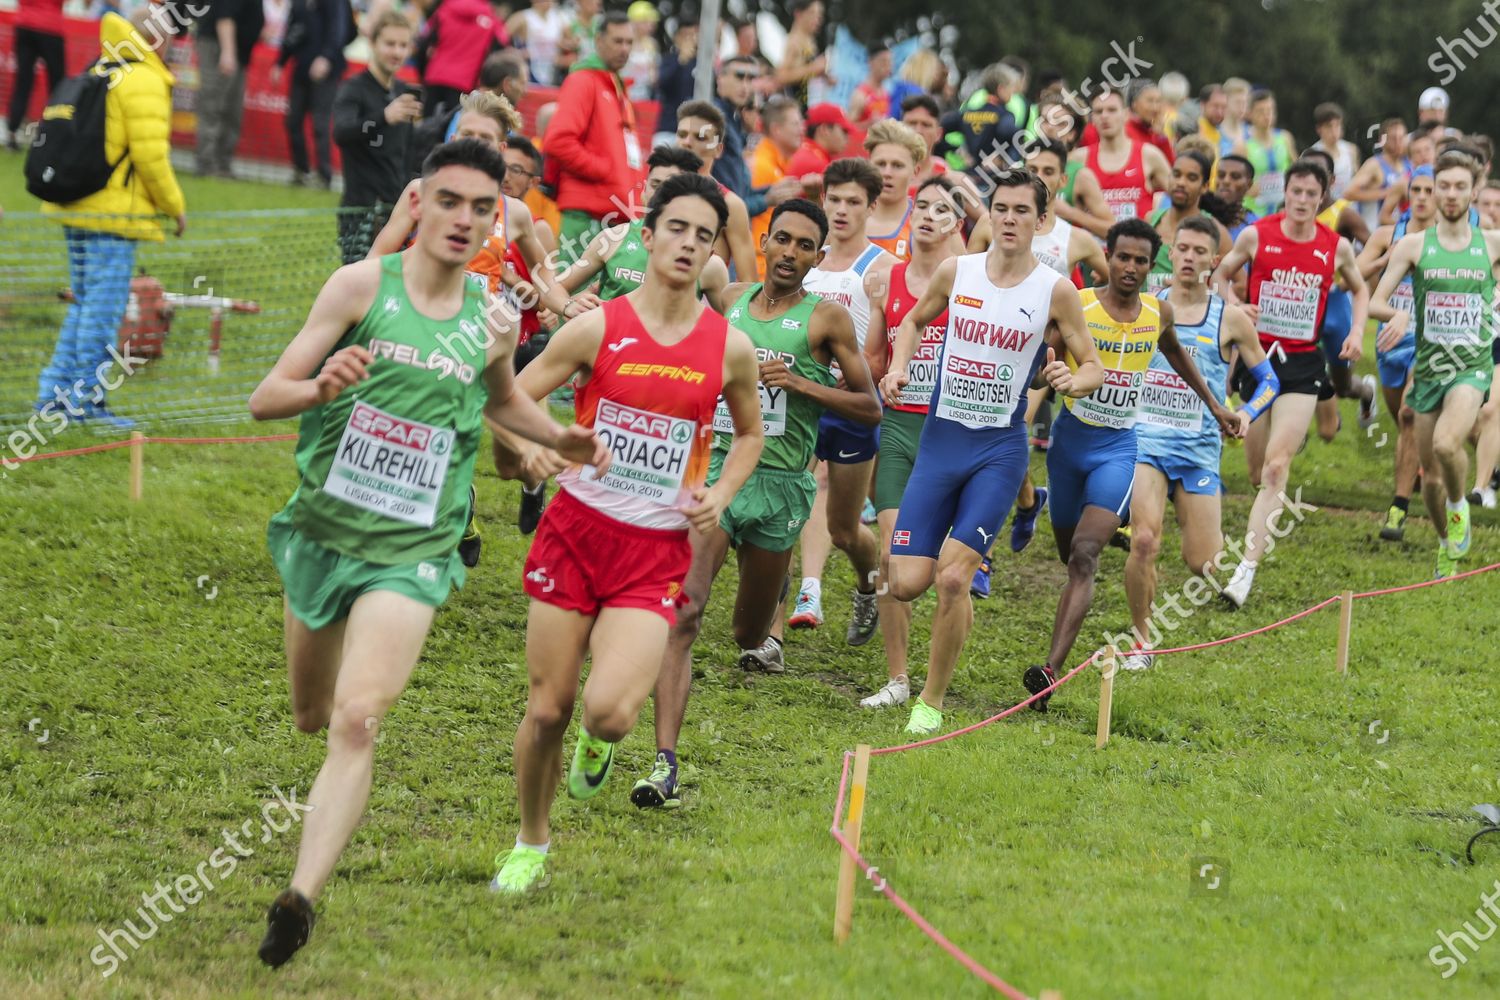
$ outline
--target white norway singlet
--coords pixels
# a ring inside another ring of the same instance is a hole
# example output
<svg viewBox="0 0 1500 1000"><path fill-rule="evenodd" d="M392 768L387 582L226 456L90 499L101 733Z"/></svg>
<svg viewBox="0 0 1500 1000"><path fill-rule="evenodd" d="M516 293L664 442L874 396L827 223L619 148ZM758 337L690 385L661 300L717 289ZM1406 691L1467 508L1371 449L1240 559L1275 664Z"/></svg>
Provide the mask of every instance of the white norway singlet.
<svg viewBox="0 0 1500 1000"><path fill-rule="evenodd" d="M1073 229L1072 225L1058 216L1050 233L1034 235L1031 246L1032 252L1038 261L1061 276L1068 277L1071 270L1068 264L1070 240Z"/></svg>

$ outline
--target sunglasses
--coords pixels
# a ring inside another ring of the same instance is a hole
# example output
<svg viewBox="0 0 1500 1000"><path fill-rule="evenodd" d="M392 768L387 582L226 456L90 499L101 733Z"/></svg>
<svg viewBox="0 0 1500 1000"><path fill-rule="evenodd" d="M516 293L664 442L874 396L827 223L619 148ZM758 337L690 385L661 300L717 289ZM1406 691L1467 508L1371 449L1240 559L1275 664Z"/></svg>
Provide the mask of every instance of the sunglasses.
<svg viewBox="0 0 1500 1000"><path fill-rule="evenodd" d="M737 79L743 81L752 81L757 78L758 74L751 72L737 72L732 75Z"/></svg>

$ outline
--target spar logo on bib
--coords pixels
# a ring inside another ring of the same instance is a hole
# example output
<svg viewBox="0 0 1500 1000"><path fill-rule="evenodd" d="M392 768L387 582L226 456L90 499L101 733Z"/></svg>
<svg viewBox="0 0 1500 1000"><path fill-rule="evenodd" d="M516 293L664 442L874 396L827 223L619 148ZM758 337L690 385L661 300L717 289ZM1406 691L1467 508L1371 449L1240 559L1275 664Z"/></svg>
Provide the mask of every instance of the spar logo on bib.
<svg viewBox="0 0 1500 1000"><path fill-rule="evenodd" d="M397 417L363 402L356 401L340 440L323 490L353 505L406 523L431 527L434 523L455 440L455 431Z"/></svg>
<svg viewBox="0 0 1500 1000"><path fill-rule="evenodd" d="M584 479L594 479L599 485L616 493L660 503L674 502L683 482L697 425L693 420L673 417L600 399L593 428L610 448L614 460L602 476L590 467L584 471Z"/></svg>
<svg viewBox="0 0 1500 1000"><path fill-rule="evenodd" d="M432 442L434 454L446 454L449 448L447 437L433 434L433 428L393 417L369 405L357 402L350 418L351 427L380 441L425 451ZM441 443L432 439L442 437Z"/></svg>

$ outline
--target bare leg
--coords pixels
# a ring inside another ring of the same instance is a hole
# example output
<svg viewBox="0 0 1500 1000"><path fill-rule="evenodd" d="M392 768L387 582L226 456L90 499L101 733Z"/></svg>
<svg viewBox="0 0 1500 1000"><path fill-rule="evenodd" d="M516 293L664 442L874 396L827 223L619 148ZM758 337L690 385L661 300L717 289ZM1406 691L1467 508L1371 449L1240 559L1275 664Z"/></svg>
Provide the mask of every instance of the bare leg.
<svg viewBox="0 0 1500 1000"><path fill-rule="evenodd" d="M878 524L881 534L882 575L887 584L880 589L879 603L880 619L879 625L883 640L888 669L888 678L893 679L908 674L908 646L912 613L910 603L896 597L890 583L890 540L898 512L895 508L878 512Z"/></svg>
<svg viewBox="0 0 1500 1000"><path fill-rule="evenodd" d="M1476 446L1474 487L1476 491L1487 489L1493 476L1497 463L1500 459L1500 397L1492 396L1491 400L1482 407L1479 418L1479 432Z"/></svg>
<svg viewBox="0 0 1500 1000"><path fill-rule="evenodd" d="M310 629L292 613L289 603L284 598L284 643L288 666L291 704L297 728L304 732L315 733L327 726L333 710L335 688L340 668L347 619L343 619L317 630Z"/></svg>
<svg viewBox="0 0 1500 1000"><path fill-rule="evenodd" d="M1136 463L1130 508L1132 531L1132 542L1125 569L1125 583L1136 643L1149 645L1150 618L1157 585L1156 565L1160 550L1168 483L1166 477L1156 467L1143 463Z"/></svg>
<svg viewBox="0 0 1500 1000"><path fill-rule="evenodd" d="M1100 552L1122 521L1113 511L1093 506L1085 506L1080 521L1071 533L1067 562L1068 578L1058 604L1047 662L1055 671L1061 671L1074 644L1091 603Z"/></svg>
<svg viewBox="0 0 1500 1000"><path fill-rule="evenodd" d="M932 622L928 669L921 698L928 706L941 710L945 695L973 622L973 606L969 591L973 577L983 558L983 554L949 537L944 542L933 568L937 590L937 605ZM892 559L894 573L897 560L904 561L913 557L897 557Z"/></svg>
<svg viewBox="0 0 1500 1000"><path fill-rule="evenodd" d="M814 473L817 481L817 495L811 512L801 534L801 570L803 579L821 579L833 546L829 533L827 506L829 493L829 463L818 462Z"/></svg>
<svg viewBox="0 0 1500 1000"><path fill-rule="evenodd" d="M874 591L880 560L880 551L874 535L861 521L861 514L875 465L873 461L854 464L827 463L827 527L833 545L846 553L851 562L859 592L868 594Z"/></svg>
<svg viewBox="0 0 1500 1000"><path fill-rule="evenodd" d="M1260 487L1251 510L1245 544L1244 561L1256 565L1267 549L1270 521L1275 512L1283 509L1291 462L1305 438L1309 420L1316 406L1316 397L1305 394L1281 395L1273 402L1271 412L1252 425L1252 435L1257 424L1269 423Z"/></svg>
<svg viewBox="0 0 1500 1000"><path fill-rule="evenodd" d="M527 656L529 690L526 714L516 732L513 761L521 819L520 834L523 842L534 845L546 844L550 838L549 815L560 777L563 739L572 716L581 668L595 618L533 600L530 605L527 630Z"/></svg>
<svg viewBox="0 0 1500 1000"><path fill-rule="evenodd" d="M730 543L729 535L716 526L706 535L691 530L692 562L683 586L686 603L677 609L676 623L670 629L656 686L654 710L657 749L676 750L688 700L692 677L691 650L700 630L702 618L713 582L726 559Z"/></svg>

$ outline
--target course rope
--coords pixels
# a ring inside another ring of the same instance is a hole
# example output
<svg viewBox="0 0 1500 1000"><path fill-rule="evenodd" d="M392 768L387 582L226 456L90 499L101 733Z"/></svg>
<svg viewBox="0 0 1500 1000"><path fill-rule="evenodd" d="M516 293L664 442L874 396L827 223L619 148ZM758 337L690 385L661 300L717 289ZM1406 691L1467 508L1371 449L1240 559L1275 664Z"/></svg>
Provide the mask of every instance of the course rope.
<svg viewBox="0 0 1500 1000"><path fill-rule="evenodd" d="M75 456L126 448L139 444L161 444L200 445L279 442L296 440L297 434L283 434L281 435L233 437L209 437L201 438L148 436L138 440L125 440L61 451L9 458L6 463L21 463Z"/></svg>
<svg viewBox="0 0 1500 1000"><path fill-rule="evenodd" d="M1026 994L1006 982L947 938L891 887L887 878L879 873L842 833L841 826L853 752L845 750L830 834L839 846L864 873L875 889L883 895L908 919L951 957L996 991L1014 1000L1029 1000ZM1048 688L988 718L964 728L926 740L870 750L870 756L898 753L930 746L988 727L1051 694L1095 662L1105 650L1101 649L1060 677ZM1334 595L1308 608L1273 623L1235 635L1198 644L1152 651L1155 656L1206 649L1239 641L1283 627L1340 602L1342 595ZM1353 599L1377 597L1449 583L1500 569L1500 561L1448 577L1401 586L1355 593Z"/></svg>

